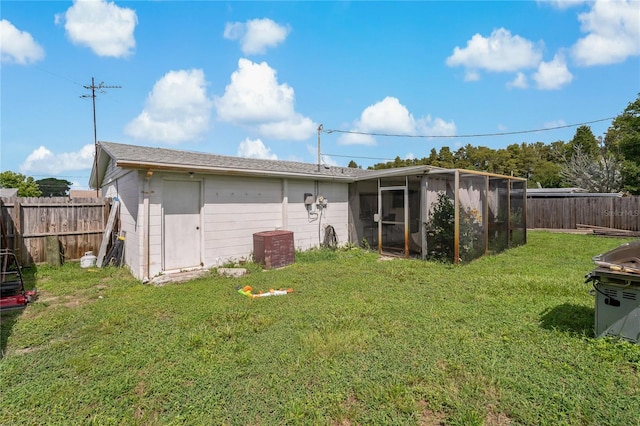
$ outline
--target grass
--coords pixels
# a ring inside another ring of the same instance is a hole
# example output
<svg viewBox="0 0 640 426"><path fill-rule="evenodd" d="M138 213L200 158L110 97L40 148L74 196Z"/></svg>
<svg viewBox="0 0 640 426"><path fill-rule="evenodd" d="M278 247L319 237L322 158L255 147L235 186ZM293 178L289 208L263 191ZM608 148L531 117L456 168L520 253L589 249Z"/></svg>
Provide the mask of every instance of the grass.
<svg viewBox="0 0 640 426"><path fill-rule="evenodd" d="M123 269L82 269L75 263L57 269L40 266L34 274L42 297L18 316L3 318L0 369L0 424L286 424L559 425L640 425L640 345L593 338L593 300L583 276L593 268L591 257L619 245L623 240L535 232L525 246L459 266L411 260L378 261L377 255L355 249L331 252L317 250L298 254L296 264L279 270L261 272L254 267L248 276L238 279L209 276L188 283L155 287L138 284ZM235 288L247 284L258 290L293 287L291 295L251 300L238 294Z"/></svg>

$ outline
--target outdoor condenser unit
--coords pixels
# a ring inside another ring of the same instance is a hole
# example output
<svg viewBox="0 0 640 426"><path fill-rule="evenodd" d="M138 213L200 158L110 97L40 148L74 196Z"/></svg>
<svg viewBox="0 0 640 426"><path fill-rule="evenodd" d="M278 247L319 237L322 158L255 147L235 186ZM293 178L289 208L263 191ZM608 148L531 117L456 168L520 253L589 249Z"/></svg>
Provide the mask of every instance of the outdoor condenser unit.
<svg viewBox="0 0 640 426"><path fill-rule="evenodd" d="M594 257L593 261L599 266L586 276L588 282L593 282L595 301L595 336L614 336L631 342L640 344L640 240L624 244L606 253Z"/></svg>

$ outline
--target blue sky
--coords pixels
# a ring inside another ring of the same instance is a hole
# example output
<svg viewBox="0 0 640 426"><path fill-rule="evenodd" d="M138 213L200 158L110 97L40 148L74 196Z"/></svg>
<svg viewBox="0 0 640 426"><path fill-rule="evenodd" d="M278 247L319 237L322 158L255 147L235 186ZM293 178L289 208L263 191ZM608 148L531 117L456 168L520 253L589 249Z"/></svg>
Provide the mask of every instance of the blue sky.
<svg viewBox="0 0 640 426"><path fill-rule="evenodd" d="M93 113L89 87L94 76L96 85L114 86L96 94L97 140L251 157L317 162L318 127L359 133L321 133L321 148L325 164L345 165L352 159L364 167L387 159L427 157L431 149L447 146L454 150L466 144L503 148L511 143L569 141L577 128L541 130L617 116L640 92L640 1L351 2L95 1L3 1L0 5L1 97L1 168L36 178L55 177L71 180L76 188L86 188L93 160ZM465 137L471 135L536 130L540 132L487 137ZM606 121L590 124L595 136L602 135L611 123ZM366 133L423 136L413 138L372 136Z"/></svg>

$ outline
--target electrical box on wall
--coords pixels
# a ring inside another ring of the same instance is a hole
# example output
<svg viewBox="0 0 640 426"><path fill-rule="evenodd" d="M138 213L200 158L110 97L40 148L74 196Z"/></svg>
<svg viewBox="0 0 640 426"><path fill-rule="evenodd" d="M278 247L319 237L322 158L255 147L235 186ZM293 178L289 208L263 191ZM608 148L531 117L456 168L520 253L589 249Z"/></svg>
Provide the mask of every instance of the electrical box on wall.
<svg viewBox="0 0 640 426"><path fill-rule="evenodd" d="M304 196L304 204L307 206L311 205L314 203L314 199L313 194L309 193L305 193Z"/></svg>

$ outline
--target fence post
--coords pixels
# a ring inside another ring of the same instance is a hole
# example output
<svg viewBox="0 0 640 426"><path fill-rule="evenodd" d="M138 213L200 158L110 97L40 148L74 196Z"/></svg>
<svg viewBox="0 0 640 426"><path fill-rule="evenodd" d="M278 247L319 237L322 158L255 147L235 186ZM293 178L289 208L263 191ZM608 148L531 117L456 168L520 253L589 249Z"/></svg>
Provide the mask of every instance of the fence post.
<svg viewBox="0 0 640 426"><path fill-rule="evenodd" d="M46 253L45 258L48 264L52 266L61 266L60 243L58 236L54 235L49 235L45 237L45 247Z"/></svg>
<svg viewBox="0 0 640 426"><path fill-rule="evenodd" d="M610 228L614 228L614 213L613 215L614 202L613 198L610 198L609 207L609 226Z"/></svg>
<svg viewBox="0 0 640 426"><path fill-rule="evenodd" d="M20 198L16 198L14 205L14 216L13 220L14 230L14 245L13 250L16 258L20 260L20 264L24 266L28 264L22 257L23 251L22 249L23 239L22 237L23 233L21 216L22 212L22 207L20 202Z"/></svg>

